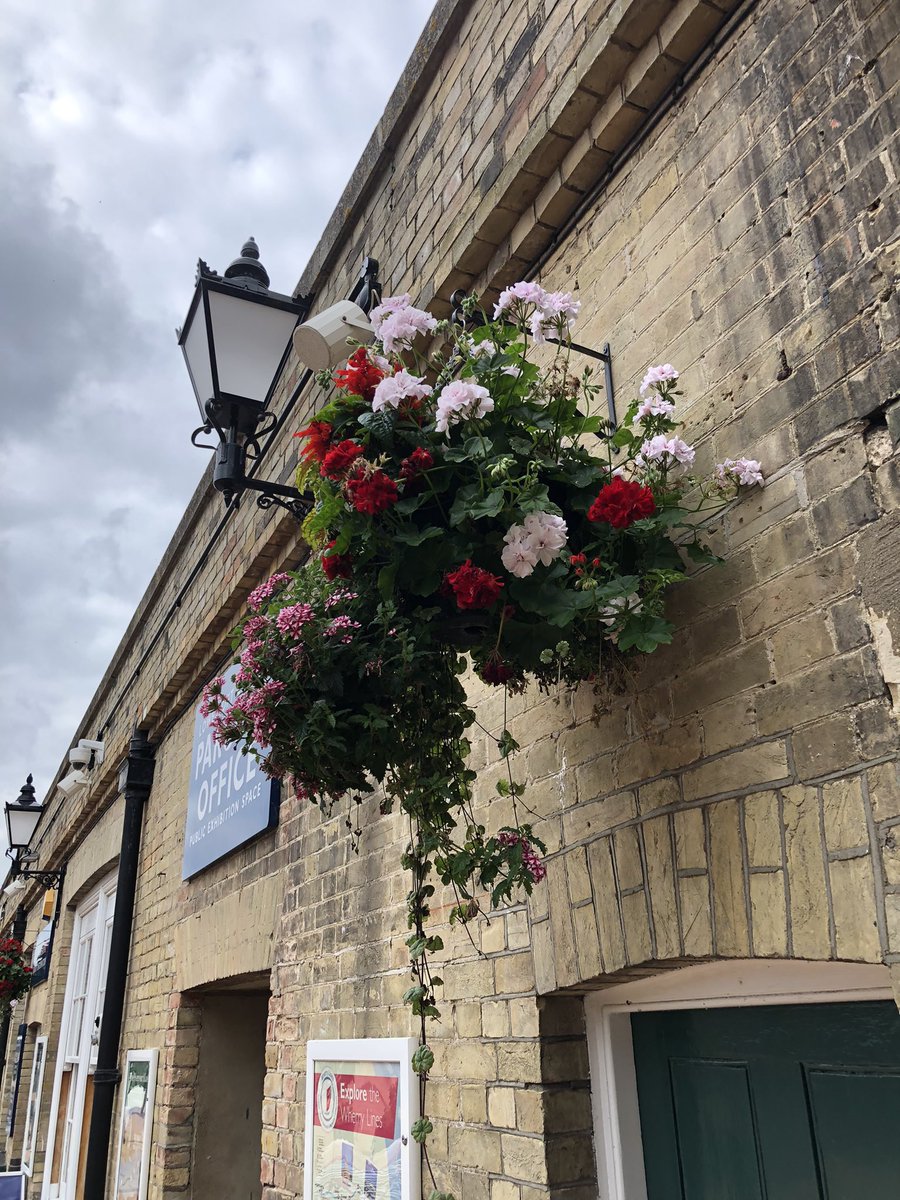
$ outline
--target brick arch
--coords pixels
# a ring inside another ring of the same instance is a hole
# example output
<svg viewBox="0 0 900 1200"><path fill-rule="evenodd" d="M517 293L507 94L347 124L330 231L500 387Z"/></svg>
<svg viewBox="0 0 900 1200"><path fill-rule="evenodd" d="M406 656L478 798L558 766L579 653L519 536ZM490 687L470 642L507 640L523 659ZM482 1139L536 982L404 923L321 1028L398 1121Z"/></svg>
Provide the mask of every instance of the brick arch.
<svg viewBox="0 0 900 1200"><path fill-rule="evenodd" d="M797 784L685 802L674 777L640 790L661 803L638 815L634 795L605 797L567 812L563 827L572 842L549 857L546 888L537 889L530 903L538 992L582 985L635 968L716 958L841 960L874 963L883 962L885 931L879 840L875 836L862 772L815 786ZM620 819L597 835L590 826L617 813Z"/></svg>

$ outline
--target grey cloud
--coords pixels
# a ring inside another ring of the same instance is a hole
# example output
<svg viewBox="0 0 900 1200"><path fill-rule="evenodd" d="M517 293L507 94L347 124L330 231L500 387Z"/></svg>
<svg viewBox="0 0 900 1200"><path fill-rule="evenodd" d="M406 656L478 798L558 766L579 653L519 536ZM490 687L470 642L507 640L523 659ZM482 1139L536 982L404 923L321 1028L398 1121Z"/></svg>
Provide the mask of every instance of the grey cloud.
<svg viewBox="0 0 900 1200"><path fill-rule="evenodd" d="M0 762L0 789L13 796L30 770L39 789L47 786L207 462L188 442L197 412L172 332L185 316L197 256L222 270L249 232L256 236L275 288L288 292L304 267L431 9L431 0L303 0L262 0L251 15L242 0L195 4L150 0L138 6L88 3L37 6L30 0L0 0L0 126L4 129L0 183L0 368L2 374L4 474L0 476L0 712L8 750Z"/></svg>

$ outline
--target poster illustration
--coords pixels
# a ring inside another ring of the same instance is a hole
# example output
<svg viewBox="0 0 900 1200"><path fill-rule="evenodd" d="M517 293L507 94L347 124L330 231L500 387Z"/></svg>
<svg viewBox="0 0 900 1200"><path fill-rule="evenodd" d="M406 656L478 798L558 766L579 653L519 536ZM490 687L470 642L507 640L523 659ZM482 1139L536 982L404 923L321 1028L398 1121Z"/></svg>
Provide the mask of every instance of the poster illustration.
<svg viewBox="0 0 900 1200"><path fill-rule="evenodd" d="M116 1170L114 1200L146 1200L149 1175L149 1162L158 1051L128 1051L122 1086L123 1105L119 1133L118 1156Z"/></svg>
<svg viewBox="0 0 900 1200"><path fill-rule="evenodd" d="M418 1101L418 1088L413 1088L410 1058L416 1046L415 1039L371 1039L348 1041L311 1042L308 1049L307 1106L306 1200L409 1200L419 1192L411 1174L418 1165L418 1154L413 1154L410 1127L413 1120L412 1091Z"/></svg>

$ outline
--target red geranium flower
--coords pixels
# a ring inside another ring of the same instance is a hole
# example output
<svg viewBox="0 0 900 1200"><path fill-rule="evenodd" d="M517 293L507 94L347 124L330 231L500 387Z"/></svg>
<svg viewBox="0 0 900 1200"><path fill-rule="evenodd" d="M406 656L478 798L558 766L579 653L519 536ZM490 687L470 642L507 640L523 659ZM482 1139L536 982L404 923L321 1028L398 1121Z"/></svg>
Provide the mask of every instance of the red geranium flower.
<svg viewBox="0 0 900 1200"><path fill-rule="evenodd" d="M304 429L294 434L294 437L307 439L300 452L300 456L308 462L315 461L321 463L329 448L332 429L331 423L320 421L314 421Z"/></svg>
<svg viewBox="0 0 900 1200"><path fill-rule="evenodd" d="M385 377L385 373L370 360L365 347L359 347L349 359L346 367L335 372L334 378L336 386L371 403L378 383Z"/></svg>
<svg viewBox="0 0 900 1200"><path fill-rule="evenodd" d="M346 481L346 488L351 505L357 511L374 516L395 504L399 497L396 483L382 471L378 470L368 476L361 471Z"/></svg>
<svg viewBox="0 0 900 1200"><path fill-rule="evenodd" d="M334 480L340 480L356 459L363 455L365 451L362 446L350 439L345 439L327 452L321 464L320 471L322 476Z"/></svg>
<svg viewBox="0 0 900 1200"><path fill-rule="evenodd" d="M502 579L492 573L472 565L471 560L466 560L459 568L445 576L446 583L453 591L459 609L471 609L488 608L496 601L504 587Z"/></svg>
<svg viewBox="0 0 900 1200"><path fill-rule="evenodd" d="M487 683L498 686L505 685L516 677L516 670L506 664L499 654L495 650L482 665L479 672L482 679Z"/></svg>
<svg viewBox="0 0 900 1200"><path fill-rule="evenodd" d="M352 558L349 554L326 553L336 545L336 540L332 540L327 545L321 557L321 566L326 577L330 582L339 577L344 578L350 578L352 574Z"/></svg>
<svg viewBox="0 0 900 1200"><path fill-rule="evenodd" d="M651 489L638 483L617 476L602 488L588 511L588 519L592 521L604 521L619 529L625 529L637 520L652 516L656 511L655 500Z"/></svg>
<svg viewBox="0 0 900 1200"><path fill-rule="evenodd" d="M407 458L403 459L400 465L400 477L408 482L433 466L434 460L432 454L423 448L417 447Z"/></svg>

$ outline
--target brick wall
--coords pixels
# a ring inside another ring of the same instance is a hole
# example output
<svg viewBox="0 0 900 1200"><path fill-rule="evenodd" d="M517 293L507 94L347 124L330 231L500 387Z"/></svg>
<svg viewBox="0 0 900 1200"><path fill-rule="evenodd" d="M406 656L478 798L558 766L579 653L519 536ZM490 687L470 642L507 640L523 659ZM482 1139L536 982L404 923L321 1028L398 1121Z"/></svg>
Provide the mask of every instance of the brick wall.
<svg viewBox="0 0 900 1200"><path fill-rule="evenodd" d="M676 361L688 395L688 432L703 466L741 452L763 458L770 481L764 491L737 504L713 529L727 565L700 573L673 596L676 642L611 686L509 701L509 729L522 744L528 803L549 849L548 878L529 904L479 923L473 947L459 931L440 930L447 941L443 1022L430 1037L440 1063L429 1091L436 1181L464 1197L596 1196L581 1003L562 994L657 966L716 957L772 956L892 962L898 955L893 825L897 823L897 725L886 683L892 666L872 635L896 602L896 577L874 562L875 547L898 537L897 460L883 433L890 401L897 396L894 227L884 214L898 211L891 109L897 29L886 9L758 5L604 189L543 267L542 283L576 291L584 307L578 337L589 345L611 341L620 396L631 396L649 361ZM352 861L299 813L295 846L310 835L319 846L315 875L290 886L285 905L283 950L275 976L272 1093L279 1096L298 1071L308 1036L408 1032L398 998L405 984L402 925L385 903L405 886L382 877L386 821L367 826L361 860ZM303 1087L292 1083L294 1098L269 1110L264 1177L279 1200L301 1185ZM495 288L518 272L517 244L539 253L546 238L533 203L491 249L465 244L476 288ZM501 765L489 736L472 749L485 820L495 828L509 816L493 794ZM496 735L505 723L501 699L473 686L479 721ZM540 89L541 61L528 50L521 85ZM627 76L613 100L624 123L631 112ZM528 161L559 187L558 151L549 147L551 167ZM577 6L555 6L546 20L574 21ZM667 68L638 55L650 79ZM415 291L416 270L390 282ZM427 185L430 170L420 165L413 190ZM598 117L593 116L588 141L597 149Z"/></svg>
<svg viewBox="0 0 900 1200"><path fill-rule="evenodd" d="M537 827L549 847L548 878L530 902L444 933L444 1021L432 1033L438 1063L429 1091L435 1177L462 1200L595 1197L587 1055L580 991L650 968L712 957L783 956L900 962L900 786L897 781L896 665L898 484L896 347L896 11L889 2L757 3L730 15L733 3L650 0L463 0L441 3L299 286L323 306L347 292L365 250L379 258L388 291L408 290L441 312L457 285L490 293L540 260L542 283L576 291L583 304L579 340L612 345L621 412L649 361L674 361L684 374L689 432L702 466L743 452L762 459L770 481L719 520L712 536L727 562L683 584L672 597L676 642L607 686L510 700L508 714ZM114 772L136 719L157 746L156 776L146 815L122 1048L161 1048L150 1196L188 1196L201 1010L190 988L211 978L272 969L262 1167L267 1200L285 1200L302 1189L305 1053L309 1037L408 1035L403 873L391 871L404 839L401 824L367 801L360 855L352 854L343 823L285 800L279 829L183 885L180 876L194 699L227 654L228 636L251 586L303 553L291 518L244 503L203 559L223 509L205 478L76 736L105 735L108 756L87 797L76 806L54 797L41 839L42 866L93 853L115 794ZM493 790L500 767L492 738L476 736L471 754L487 824L508 819ZM316 400L308 391L264 463L266 477L289 479L296 451L290 435ZM472 687L480 723L495 734L504 726L503 695ZM192 928L205 921L224 940L209 964L194 962ZM274 406L283 407L301 375L292 361ZM57 997L64 985L65 943L54 957ZM656 104L681 79L674 101L654 115Z"/></svg>

